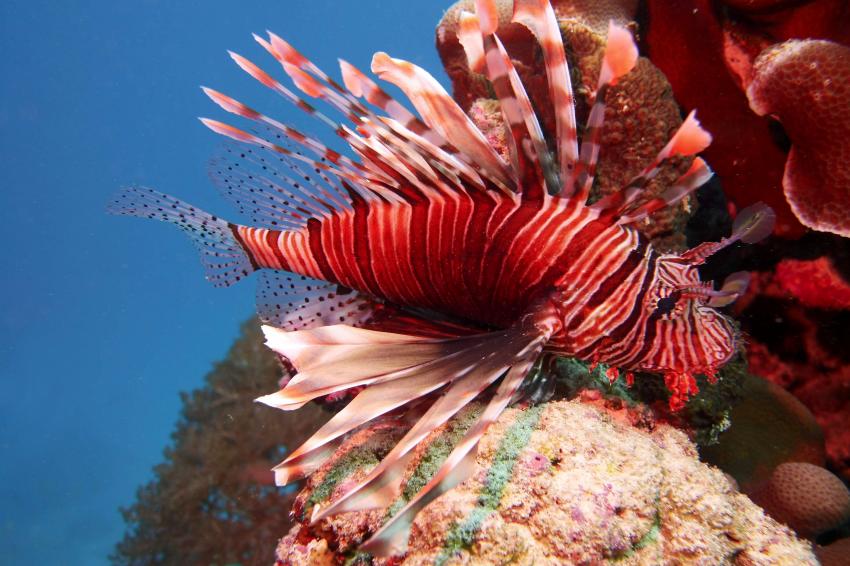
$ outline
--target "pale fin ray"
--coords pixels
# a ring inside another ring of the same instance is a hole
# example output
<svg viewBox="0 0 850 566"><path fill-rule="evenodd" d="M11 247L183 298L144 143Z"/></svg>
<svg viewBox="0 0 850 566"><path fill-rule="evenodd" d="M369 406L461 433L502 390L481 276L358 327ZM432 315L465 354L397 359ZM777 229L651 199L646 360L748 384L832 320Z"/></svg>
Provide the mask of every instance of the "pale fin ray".
<svg viewBox="0 0 850 566"><path fill-rule="evenodd" d="M396 85L405 93L426 123L459 150L468 156L504 189L510 191L516 186L512 173L502 159L489 144L481 132L466 114L431 75L419 67L409 62L391 58L387 54L379 52L373 57L372 69L379 77Z"/></svg>
<svg viewBox="0 0 850 566"><path fill-rule="evenodd" d="M376 532L360 549L380 556L387 556L400 554L406 551L410 529L417 514L432 501L470 477L474 469L478 443L491 423L496 421L508 405L542 350L544 337L540 336L525 349L525 356L520 358L506 374L494 396L478 420L455 447L432 479L417 494L412 500Z"/></svg>
<svg viewBox="0 0 850 566"><path fill-rule="evenodd" d="M408 453L431 432L444 423L474 399L507 370L517 354L525 346L520 336L508 341L509 349L490 352L470 374L462 379L456 380L428 410L369 475L348 493L328 507L320 510L316 509L313 514L312 522L337 513L388 506L393 498L397 496L402 478L403 467Z"/></svg>

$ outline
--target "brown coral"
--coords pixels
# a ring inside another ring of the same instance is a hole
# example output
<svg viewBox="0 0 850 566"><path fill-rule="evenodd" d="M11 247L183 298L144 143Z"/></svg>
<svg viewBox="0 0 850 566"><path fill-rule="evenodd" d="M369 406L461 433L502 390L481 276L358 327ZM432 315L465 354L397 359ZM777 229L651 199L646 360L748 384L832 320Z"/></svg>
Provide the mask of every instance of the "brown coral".
<svg viewBox="0 0 850 566"><path fill-rule="evenodd" d="M429 505L415 521L408 555L391 560L392 564L591 564L613 559L625 565L698 563L713 564L816 564L809 546L766 515L746 497L735 491L722 472L699 462L693 445L682 432L665 424L651 423L640 429L601 405L561 401L531 408L508 409L482 438L473 477ZM330 553L339 560L351 556L352 542L366 537L396 505L389 509L347 514L319 524L315 531L306 526L288 536L278 550L281 564L306 564L304 557L327 560ZM408 465L405 482L416 484L426 480L465 427L466 415L434 433ZM317 489L335 499L351 478L368 471L368 467L352 469L339 453L313 478L299 498L303 502L314 500ZM349 454L357 443L370 442L373 448L382 444L362 435L347 442L340 452ZM330 476L337 482L331 491L322 486ZM359 529L359 538L350 536Z"/></svg>
<svg viewBox="0 0 850 566"><path fill-rule="evenodd" d="M640 58L634 70L609 91L594 195L606 195L617 190L642 170L651 161L681 123L681 115L665 76L647 58ZM578 121L583 123L592 102L605 45L608 19L629 22L634 14L636 2L632 1L585 2L553 2L572 71L573 88L576 94ZM461 0L446 12L437 29L437 47L447 73L452 81L454 98L474 116L481 112L482 102L492 98L492 90L486 78L469 70L464 52L456 36L460 11L473 9L473 0ZM511 23L512 1L499 2L499 36L506 46L535 106L545 131L554 132L554 118L541 57L533 36L521 25ZM683 227L691 211L692 199L687 199L675 207L663 209L638 226L662 251L684 248ZM690 163L688 159L667 164L648 187L649 193L658 194L686 170ZM478 122L485 134L496 139L504 135L500 124L495 135L490 135L487 124Z"/></svg>
<svg viewBox="0 0 850 566"><path fill-rule="evenodd" d="M839 478L822 467L802 462L783 463L775 469L766 485L753 495L753 499L760 505L774 518L790 526L800 535L812 538L822 533L839 526L850 518L850 492Z"/></svg>
<svg viewBox="0 0 850 566"><path fill-rule="evenodd" d="M823 464L825 460L824 451L824 436L814 416L799 400L779 386L758 377L747 375L742 385L742 401L735 406L730 413L731 427L720 435L718 444L701 447L701 454L705 460L733 476L744 493L753 493L778 465L790 461Z"/></svg>
<svg viewBox="0 0 850 566"><path fill-rule="evenodd" d="M816 554L822 566L850 566L850 538L843 538L824 547L816 547Z"/></svg>
<svg viewBox="0 0 850 566"><path fill-rule="evenodd" d="M786 163L783 184L785 195L794 212L803 224L814 229L850 237L850 102L850 48L827 41L806 40L802 41L788 41L765 50L756 60L753 81L747 89L751 107L757 114L777 116L781 121L793 144Z"/></svg>

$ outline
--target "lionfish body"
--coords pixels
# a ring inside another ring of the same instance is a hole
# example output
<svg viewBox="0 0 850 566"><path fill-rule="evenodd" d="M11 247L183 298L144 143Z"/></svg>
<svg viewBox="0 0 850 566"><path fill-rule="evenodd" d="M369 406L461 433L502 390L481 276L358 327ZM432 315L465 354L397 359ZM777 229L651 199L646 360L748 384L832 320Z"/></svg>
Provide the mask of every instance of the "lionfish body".
<svg viewBox="0 0 850 566"><path fill-rule="evenodd" d="M732 302L747 286L744 276L731 276L720 290L700 281L696 267L717 250L736 241L754 242L772 231L772 212L758 205L738 215L731 238L699 246L680 255L659 254L633 226L652 212L683 199L712 175L701 158L659 198L642 191L669 157L695 155L711 141L691 114L653 162L620 191L589 205L608 89L633 68L638 53L629 32L612 24L595 98L580 145L567 64L555 14L546 0L515 1L514 20L528 27L541 43L556 123L553 144L548 143L520 79L496 34L497 17L493 0L477 0L475 14L463 13L459 34L472 70L487 75L498 97L510 144L508 157L502 157L438 83L421 68L377 53L371 69L403 90L420 115L414 115L349 63L342 62L343 87L277 36L257 38L305 94L319 98L343 114L353 125L339 124L242 56L231 54L247 73L329 126L348 143L357 159L334 152L321 142L212 89L204 90L223 109L267 126L270 134L260 136L214 120L202 120L213 130L243 143L213 167L221 188L256 225L234 225L151 189L127 188L112 205L113 212L173 221L193 237L213 284L228 285L256 270L263 270L257 302L268 344L298 371L283 388L259 400L288 411L317 398L354 389L361 391L319 431L275 469L280 485L312 473L329 456L345 434L383 414L412 405L418 418L391 453L357 486L328 507L314 510L314 521L336 513L387 505L401 490L401 471L416 444L492 385L499 383L481 416L426 486L364 546L383 554L403 551L412 519L423 506L467 476L483 431L508 405L536 361L547 352L610 365L614 372L644 370L664 373L676 409L695 391L694 374L712 375L736 350L735 327L713 308Z"/></svg>

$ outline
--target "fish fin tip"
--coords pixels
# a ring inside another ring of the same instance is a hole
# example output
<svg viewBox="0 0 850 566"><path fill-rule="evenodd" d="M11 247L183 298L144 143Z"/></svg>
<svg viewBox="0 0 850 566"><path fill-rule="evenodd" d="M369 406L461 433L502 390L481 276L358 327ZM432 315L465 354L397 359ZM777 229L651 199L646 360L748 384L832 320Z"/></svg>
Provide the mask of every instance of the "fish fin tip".
<svg viewBox="0 0 850 566"><path fill-rule="evenodd" d="M215 286L229 286L245 277L255 270L255 265L234 233L234 225L179 199L146 187L134 186L124 188L117 193L107 207L109 213L117 215L134 216L162 221L175 225L188 235L198 250L207 280Z"/></svg>
<svg viewBox="0 0 850 566"><path fill-rule="evenodd" d="M610 73L609 77L604 77L606 73L602 73L603 77L608 79L613 85L622 77L630 72L636 64L638 57L638 50L632 34L628 29L618 24L613 20L609 20L607 41L603 59L603 68Z"/></svg>
<svg viewBox="0 0 850 566"><path fill-rule="evenodd" d="M749 244L753 244L758 242L769 236L774 230L776 219L775 211L769 206L762 202L759 202L740 211L736 217L733 226L733 235L739 235L742 242Z"/></svg>
<svg viewBox="0 0 850 566"><path fill-rule="evenodd" d="M670 156L681 155L695 155L705 150L712 143L712 137L710 133L704 129L699 121L696 117L696 111L692 110L678 129L669 143Z"/></svg>

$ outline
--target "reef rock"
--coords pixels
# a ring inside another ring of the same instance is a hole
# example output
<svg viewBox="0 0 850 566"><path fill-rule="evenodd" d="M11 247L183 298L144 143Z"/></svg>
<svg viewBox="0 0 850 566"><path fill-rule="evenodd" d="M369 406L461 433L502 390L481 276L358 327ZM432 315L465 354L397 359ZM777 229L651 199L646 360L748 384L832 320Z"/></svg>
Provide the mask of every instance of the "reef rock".
<svg viewBox="0 0 850 566"><path fill-rule="evenodd" d="M480 443L473 477L431 503L415 520L407 555L373 561L377 564L594 564L613 559L622 564L818 564L808 542L796 538L793 532L764 514L761 509L737 491L720 470L699 462L695 447L683 432L647 417L647 411L605 408L604 403L584 404L577 401L559 401L527 408L511 408L490 428ZM352 436L310 480L294 509L302 524L283 539L278 549L279 564L330 564L358 558L355 547L367 537L435 472L441 461L470 424L480 407L472 407L431 435L408 464L401 495L388 509L342 514L309 526L305 522L314 505L330 502L341 496L372 468L400 433L396 422L389 418Z"/></svg>

